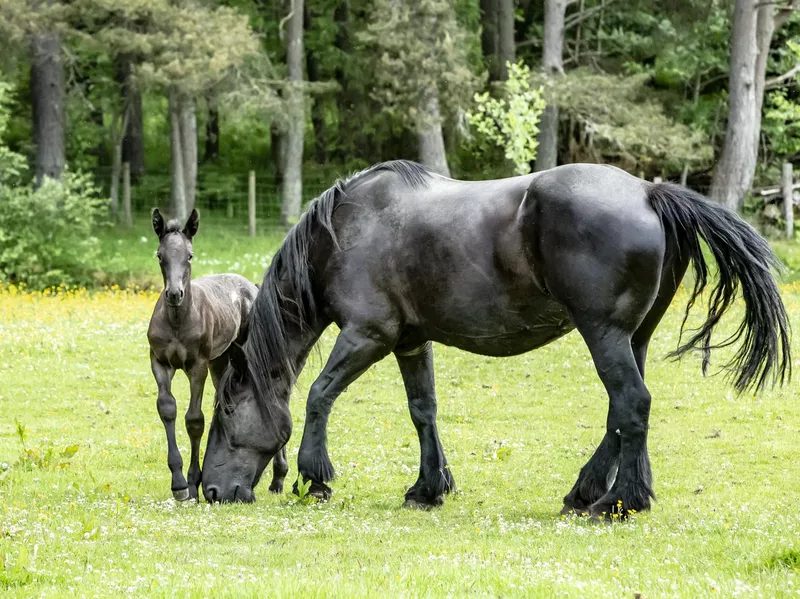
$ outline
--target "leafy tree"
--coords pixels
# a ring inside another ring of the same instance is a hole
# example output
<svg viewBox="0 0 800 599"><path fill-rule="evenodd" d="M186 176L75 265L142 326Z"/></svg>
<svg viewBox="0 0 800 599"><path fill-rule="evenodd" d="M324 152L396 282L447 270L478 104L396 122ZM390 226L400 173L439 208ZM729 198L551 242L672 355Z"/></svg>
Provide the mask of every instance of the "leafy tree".
<svg viewBox="0 0 800 599"><path fill-rule="evenodd" d="M536 159L538 123L545 106L541 88L537 89L532 88L529 81L530 69L525 65L508 63L506 70L509 78L503 83L502 98L493 98L486 92L475 94L476 110L467 114L468 121L480 136L505 150L505 157L513 163L517 174L527 174L530 170L530 163Z"/></svg>

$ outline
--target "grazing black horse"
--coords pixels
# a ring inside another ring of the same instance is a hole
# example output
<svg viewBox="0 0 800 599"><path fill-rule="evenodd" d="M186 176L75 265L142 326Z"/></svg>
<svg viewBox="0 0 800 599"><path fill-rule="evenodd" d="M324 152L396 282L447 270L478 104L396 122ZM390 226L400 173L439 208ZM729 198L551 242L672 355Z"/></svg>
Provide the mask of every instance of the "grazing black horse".
<svg viewBox="0 0 800 599"><path fill-rule="evenodd" d="M210 368L215 387L228 363L228 348L236 341L243 341L247 332L247 319L257 292L256 286L240 275L228 274L207 276L191 281L192 241L199 227L199 215L194 209L183 228L176 222L166 223L157 207L152 214L153 227L159 239L158 258L164 281L164 290L158 298L148 329L151 367L158 387L157 409L166 430L169 468L172 474L172 492L176 500L197 499L201 478L199 448L204 426L202 403L204 385ZM190 403L184 420L191 445L191 455L187 481L182 472L183 462L175 438L176 401L170 390L176 369L184 370L190 382ZM289 470L284 449L275 455L273 480L270 491L282 492L284 477Z"/></svg>
<svg viewBox="0 0 800 599"><path fill-rule="evenodd" d="M318 498L328 497L334 472L326 448L326 424L335 398L371 365L393 351L399 364L421 450L420 476L406 494L407 505L436 506L455 485L437 431L431 340L489 356L510 356L541 347L576 327L585 341L610 399L606 435L565 498L564 510L599 515L649 509L653 493L647 441L651 397L644 383L645 358L650 337L667 309L691 261L696 277L690 307L708 283L708 271L700 240L704 240L719 268L718 282L710 293L706 321L674 355L699 346L707 366L712 331L742 289L745 317L733 337L718 345L741 344L730 364L737 389L757 388L791 373L787 316L769 267L779 264L767 243L737 215L678 185L646 182L613 167L588 164L567 165L532 175L493 181L465 182L438 176L413 163L399 161L376 165L323 193L290 232L265 275L252 309L248 341L221 379L203 468L204 494L209 501L250 500L262 469L291 436L288 394L312 345L332 321L341 329L325 368L310 388L297 468Z"/></svg>

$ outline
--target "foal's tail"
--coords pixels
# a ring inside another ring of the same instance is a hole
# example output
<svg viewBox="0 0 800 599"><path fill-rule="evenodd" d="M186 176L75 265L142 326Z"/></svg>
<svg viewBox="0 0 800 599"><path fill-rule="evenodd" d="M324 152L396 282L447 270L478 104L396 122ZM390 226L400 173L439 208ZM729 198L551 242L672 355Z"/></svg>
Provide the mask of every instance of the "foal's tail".
<svg viewBox="0 0 800 599"><path fill-rule="evenodd" d="M790 341L788 317L771 270L783 267L768 244L756 231L733 212L684 187L668 183L650 185L647 193L650 203L661 219L667 238L667 245L679 252L687 252L694 269L695 281L682 326L681 333L690 309L706 286L709 274L700 240L706 243L718 266L718 281L709 298L706 320L690 339L671 353L671 357L679 357L694 347L703 351L703 373L707 371L711 349L729 346L741 341L741 345L725 368L733 372L735 388L740 392L752 388L758 392L769 380L783 384L791 375ZM733 304L740 286L745 306L744 319L732 335L722 343L711 344L712 332L721 317Z"/></svg>

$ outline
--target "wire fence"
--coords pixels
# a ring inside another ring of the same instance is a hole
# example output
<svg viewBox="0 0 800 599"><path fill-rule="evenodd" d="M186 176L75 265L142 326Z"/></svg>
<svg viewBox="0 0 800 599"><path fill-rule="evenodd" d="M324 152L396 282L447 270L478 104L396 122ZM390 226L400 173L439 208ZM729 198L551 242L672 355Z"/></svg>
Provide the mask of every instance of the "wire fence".
<svg viewBox="0 0 800 599"><path fill-rule="evenodd" d="M217 217L225 217L244 224L248 223L248 189L249 171L220 171L204 172L198 173L195 206L206 215L211 214ZM154 172L150 171L131 182L131 205L133 213L145 213L157 206L168 214L170 205L171 177L169 172ZM257 218L260 230L280 228L280 220L282 189L274 174L268 171L256 171L255 201ZM334 178L306 176L302 186L303 207L334 183ZM111 169L101 169L95 172L96 179L107 195L110 187Z"/></svg>

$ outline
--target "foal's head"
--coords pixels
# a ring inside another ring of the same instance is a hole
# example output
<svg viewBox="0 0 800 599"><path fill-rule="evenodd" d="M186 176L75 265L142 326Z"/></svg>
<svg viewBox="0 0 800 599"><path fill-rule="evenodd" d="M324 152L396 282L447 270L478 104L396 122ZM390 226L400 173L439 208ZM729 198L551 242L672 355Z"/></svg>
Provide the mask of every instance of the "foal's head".
<svg viewBox="0 0 800 599"><path fill-rule="evenodd" d="M175 222L166 223L158 208L154 208L152 214L153 228L159 239L159 244L157 255L162 273L164 284L164 293L167 304L172 307L180 307L191 279L192 240L198 229L199 223L199 213L193 209L184 227L180 229L180 224Z"/></svg>

